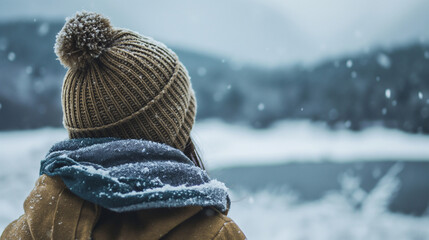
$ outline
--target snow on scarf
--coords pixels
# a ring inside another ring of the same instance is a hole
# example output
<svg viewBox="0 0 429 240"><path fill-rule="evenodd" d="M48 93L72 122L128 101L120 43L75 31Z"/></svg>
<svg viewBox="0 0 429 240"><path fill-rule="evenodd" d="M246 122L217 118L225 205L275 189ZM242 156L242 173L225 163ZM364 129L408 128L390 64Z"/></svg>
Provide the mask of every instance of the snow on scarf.
<svg viewBox="0 0 429 240"><path fill-rule="evenodd" d="M133 211L143 209L171 207L198 206L213 206L223 212L227 210L229 203L229 199L225 185L217 180L211 180L205 171L197 167L180 151L166 145L143 140L123 140L111 138L101 138L97 139L75 139L63 141L54 145L41 163L40 174L45 174L49 176L60 176L68 188L75 194L84 199L116 212Z"/></svg>

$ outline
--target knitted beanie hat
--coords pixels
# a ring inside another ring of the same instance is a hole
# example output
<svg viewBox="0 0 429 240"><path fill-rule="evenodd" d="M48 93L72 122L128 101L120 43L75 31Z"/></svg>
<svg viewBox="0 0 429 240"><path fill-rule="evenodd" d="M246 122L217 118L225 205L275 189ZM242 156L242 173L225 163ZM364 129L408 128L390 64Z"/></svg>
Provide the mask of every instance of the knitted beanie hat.
<svg viewBox="0 0 429 240"><path fill-rule="evenodd" d="M96 13L86 12L79 12L73 17L68 19L56 38L55 51L62 64L68 68L62 88L62 104L64 116L63 123L69 134L69 138L89 138L112 137L138 139L144 139L167 144L183 151L187 144L194 121L196 112L196 105L195 98L187 71L174 52L161 43L129 30L111 27L110 20Z"/></svg>

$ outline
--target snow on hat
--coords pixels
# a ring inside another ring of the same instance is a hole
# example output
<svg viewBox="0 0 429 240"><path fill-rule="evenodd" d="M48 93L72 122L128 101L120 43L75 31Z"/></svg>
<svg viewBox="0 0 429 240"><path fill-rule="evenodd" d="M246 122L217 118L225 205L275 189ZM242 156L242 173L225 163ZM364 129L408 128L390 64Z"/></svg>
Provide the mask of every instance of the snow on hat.
<svg viewBox="0 0 429 240"><path fill-rule="evenodd" d="M70 138L88 138L111 137L138 139L144 139L167 144L181 150L185 150L196 115L196 103L194 94L187 71L174 52L161 43L129 30L112 27L108 18L96 13L88 12L78 12L74 17L66 19L66 23L57 36L55 47L55 51L60 61L68 70L65 76L62 91L62 104L64 116L64 125L68 131Z"/></svg>

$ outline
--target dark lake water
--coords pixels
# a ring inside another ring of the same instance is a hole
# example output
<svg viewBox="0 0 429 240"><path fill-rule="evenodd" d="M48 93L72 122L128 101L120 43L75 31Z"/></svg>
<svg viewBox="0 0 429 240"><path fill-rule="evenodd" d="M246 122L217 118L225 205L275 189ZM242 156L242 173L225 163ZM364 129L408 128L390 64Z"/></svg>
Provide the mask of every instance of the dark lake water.
<svg viewBox="0 0 429 240"><path fill-rule="evenodd" d="M245 191L256 192L266 190L281 191L285 190L294 192L298 196L300 201L313 201L321 198L331 191L342 191L343 181L345 174L359 180L359 188L366 192L370 193L390 170L395 167L400 170L394 175L395 181L399 180L398 188L392 194L390 203L387 205L390 211L420 216L428 212L429 194L429 162L423 161L378 161L370 162L366 161L364 162L338 163L327 162L311 163L291 163L279 165L259 166L237 167L214 170L210 172L211 176L225 182L228 187L234 191Z"/></svg>

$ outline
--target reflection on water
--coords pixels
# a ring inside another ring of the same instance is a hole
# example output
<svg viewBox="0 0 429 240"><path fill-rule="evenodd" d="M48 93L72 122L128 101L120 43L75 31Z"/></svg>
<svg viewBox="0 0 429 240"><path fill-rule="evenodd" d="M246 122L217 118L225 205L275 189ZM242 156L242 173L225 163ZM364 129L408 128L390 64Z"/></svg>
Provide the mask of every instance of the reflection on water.
<svg viewBox="0 0 429 240"><path fill-rule="evenodd" d="M390 212L386 209L392 198L397 192L400 183L398 175L403 168L399 163L391 167L378 182L372 191L367 192L360 187L359 181L356 177L349 175L342 177L340 182L342 187L339 191L334 191L315 201L303 202L298 201L296 195L292 192L279 194L264 190L254 193L236 192L233 196L233 204L229 215L237 222L250 239L293 239L340 240L347 239L351 240L366 239L429 239L429 216L418 217Z"/></svg>

